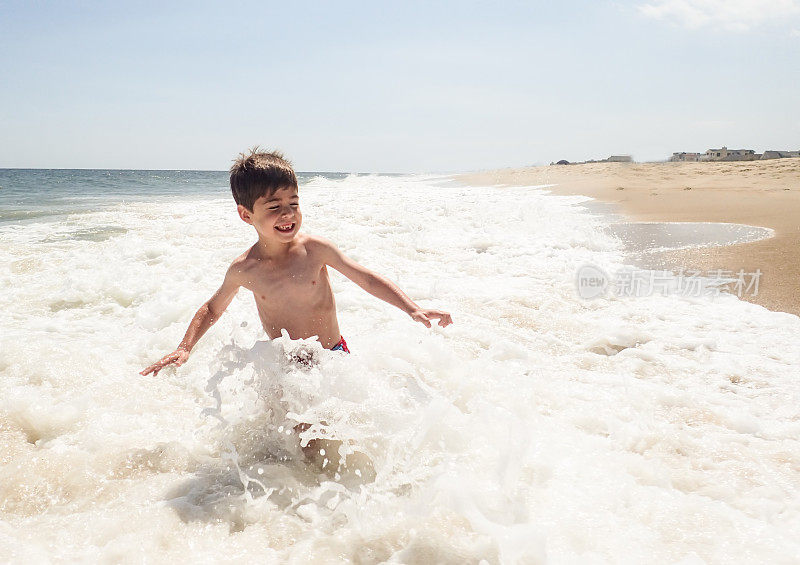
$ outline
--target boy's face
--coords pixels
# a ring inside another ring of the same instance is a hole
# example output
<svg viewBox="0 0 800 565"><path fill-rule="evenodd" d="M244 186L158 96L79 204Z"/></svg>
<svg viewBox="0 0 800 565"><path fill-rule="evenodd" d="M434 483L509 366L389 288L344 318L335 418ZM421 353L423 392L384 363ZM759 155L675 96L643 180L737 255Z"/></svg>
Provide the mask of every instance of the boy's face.
<svg viewBox="0 0 800 565"><path fill-rule="evenodd" d="M279 188L272 194L260 197L255 201L252 212L241 205L237 206L241 219L254 226L261 237L280 242L290 242L298 233L302 220L299 204L298 190L294 187Z"/></svg>

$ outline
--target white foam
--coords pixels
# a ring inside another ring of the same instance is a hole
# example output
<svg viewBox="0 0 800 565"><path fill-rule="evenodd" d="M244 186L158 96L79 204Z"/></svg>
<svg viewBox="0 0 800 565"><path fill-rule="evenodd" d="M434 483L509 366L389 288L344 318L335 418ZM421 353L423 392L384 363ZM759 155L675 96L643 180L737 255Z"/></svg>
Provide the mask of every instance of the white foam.
<svg viewBox="0 0 800 565"><path fill-rule="evenodd" d="M306 229L335 241L348 255L392 279L423 305L451 310L456 325L428 330L334 273L333 283L350 357L284 338L266 343L250 298L242 291L183 367L142 378L137 371L177 345L194 311L217 287L230 260L254 239L228 199L137 203L69 217L69 222L0 227L0 382L4 383L0 406L0 560L173 561L191 555L201 560L286 561L505 562L790 561L798 556L800 446L797 317L768 311L730 296L579 299L574 284L576 268L589 262L611 272L621 267L622 246L602 231L602 220L579 207L582 197L558 197L536 188L468 188L429 177L351 176L335 182L319 176L300 189ZM334 456L367 455L377 474L372 483L350 471L321 474L301 456L294 425L309 424L302 441L329 436L346 441Z"/></svg>

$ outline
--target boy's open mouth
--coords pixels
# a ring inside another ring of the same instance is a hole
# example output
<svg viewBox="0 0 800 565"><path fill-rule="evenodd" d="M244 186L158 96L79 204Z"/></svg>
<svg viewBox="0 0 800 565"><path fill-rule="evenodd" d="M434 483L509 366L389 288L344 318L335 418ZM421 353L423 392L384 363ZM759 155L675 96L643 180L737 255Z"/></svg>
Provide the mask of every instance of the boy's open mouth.
<svg viewBox="0 0 800 565"><path fill-rule="evenodd" d="M295 223L289 223L291 224L287 224L280 226L276 226L275 229L282 232L289 232L293 230L295 226Z"/></svg>

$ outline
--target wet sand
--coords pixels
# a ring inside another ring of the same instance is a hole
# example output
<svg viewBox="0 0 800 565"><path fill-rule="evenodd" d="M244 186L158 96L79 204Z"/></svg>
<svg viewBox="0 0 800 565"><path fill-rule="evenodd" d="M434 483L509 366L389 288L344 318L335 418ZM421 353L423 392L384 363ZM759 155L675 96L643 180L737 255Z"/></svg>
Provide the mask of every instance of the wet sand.
<svg viewBox="0 0 800 565"><path fill-rule="evenodd" d="M534 167L479 172L457 176L458 180L474 185L532 185L555 184L549 189L558 194L583 194L604 202L612 203L618 211L639 222L725 222L765 227L774 230L775 237L733 245L675 250L652 254L653 265L661 268L695 270L706 273L720 270L750 273L761 270L758 295L746 294L742 298L774 310L800 315L800 181L800 158L762 161L718 163L598 163L579 165Z"/></svg>

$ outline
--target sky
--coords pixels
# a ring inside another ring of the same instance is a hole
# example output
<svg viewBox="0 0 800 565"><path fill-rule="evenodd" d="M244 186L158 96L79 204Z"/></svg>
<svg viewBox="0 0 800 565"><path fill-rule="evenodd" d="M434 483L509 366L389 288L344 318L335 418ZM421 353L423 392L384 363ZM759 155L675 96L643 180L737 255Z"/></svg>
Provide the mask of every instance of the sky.
<svg viewBox="0 0 800 565"><path fill-rule="evenodd" d="M299 171L454 172L604 158L612 154L630 154L637 160L664 160L676 151L704 151L711 147L800 150L800 0L703 0L474 2L470 1L334 2L57 2L0 0L0 168L105 168L226 170L238 153L254 145L283 151Z"/></svg>

